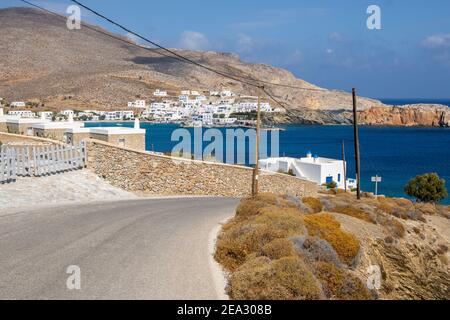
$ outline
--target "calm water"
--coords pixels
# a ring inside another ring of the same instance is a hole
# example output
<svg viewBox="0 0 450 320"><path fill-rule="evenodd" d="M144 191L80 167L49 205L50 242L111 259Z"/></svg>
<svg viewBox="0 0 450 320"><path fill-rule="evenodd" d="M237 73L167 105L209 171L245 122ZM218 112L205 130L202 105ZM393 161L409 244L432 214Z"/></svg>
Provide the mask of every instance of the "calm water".
<svg viewBox="0 0 450 320"><path fill-rule="evenodd" d="M379 99L384 103L390 105L399 105L418 104L438 104L445 105L450 107L450 99Z"/></svg>
<svg viewBox="0 0 450 320"><path fill-rule="evenodd" d="M383 178L383 182L379 186L379 192L389 196L404 196L403 187L409 179L417 175L430 172L436 172L447 181L447 188L450 189L450 129L446 128L370 127L360 127L360 141L362 176L362 189L368 191L374 191L374 186L370 181L372 176L377 174ZM280 156L302 157L310 150L319 156L340 159L342 152L342 140L346 140L346 156L348 163L348 177L355 177L352 126L314 126L291 125L282 127L287 130L280 133ZM142 123L141 126L147 130L146 143L146 149L162 152L169 152L178 142L171 142L171 133L180 126ZM85 126L107 126L120 125L132 127L133 123L90 123ZM450 203L449 198L445 203Z"/></svg>

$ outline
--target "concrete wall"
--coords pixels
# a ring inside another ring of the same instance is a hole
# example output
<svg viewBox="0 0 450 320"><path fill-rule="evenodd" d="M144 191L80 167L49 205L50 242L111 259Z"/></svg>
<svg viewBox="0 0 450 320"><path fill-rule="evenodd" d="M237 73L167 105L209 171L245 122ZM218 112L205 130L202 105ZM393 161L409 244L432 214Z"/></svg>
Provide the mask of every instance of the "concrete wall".
<svg viewBox="0 0 450 320"><path fill-rule="evenodd" d="M74 133L70 132L66 132L67 142L67 143L71 144L75 144L77 145L82 141L90 138L91 134L88 132Z"/></svg>
<svg viewBox="0 0 450 320"><path fill-rule="evenodd" d="M113 144L117 146L138 150L145 151L145 134L115 134L105 135L101 134L91 133L90 136L93 139L95 139Z"/></svg>
<svg viewBox="0 0 450 320"><path fill-rule="evenodd" d="M68 129L50 129L34 128L34 135L38 137L51 139L60 141L64 141L65 131Z"/></svg>
<svg viewBox="0 0 450 320"><path fill-rule="evenodd" d="M0 132L7 132L8 130L6 123L6 121L1 121L0 119Z"/></svg>
<svg viewBox="0 0 450 320"><path fill-rule="evenodd" d="M87 166L97 174L114 185L129 191L140 192L151 195L201 195L239 197L249 196L251 192L252 169L246 167L196 161L154 155L141 151L118 147L108 143L94 140L88 140L88 161ZM259 183L261 192L272 192L278 194L288 194L296 196L315 195L317 191L317 184L286 175L269 173L265 172L260 174Z"/></svg>

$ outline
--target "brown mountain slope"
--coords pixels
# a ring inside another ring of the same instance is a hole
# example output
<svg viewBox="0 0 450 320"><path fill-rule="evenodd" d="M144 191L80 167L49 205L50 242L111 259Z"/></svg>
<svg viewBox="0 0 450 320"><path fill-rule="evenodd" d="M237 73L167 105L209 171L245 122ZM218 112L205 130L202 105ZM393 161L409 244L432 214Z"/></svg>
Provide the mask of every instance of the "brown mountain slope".
<svg viewBox="0 0 450 320"><path fill-rule="evenodd" d="M238 93L254 95L258 93L255 88L222 77L197 67L162 56L156 50L152 52L134 47L84 27L80 30L67 30L64 17L59 18L38 10L25 8L8 8L0 11L0 96L10 100L35 100L45 104L45 108L58 109L67 107L76 108L97 108L101 109L124 108L127 102L137 98L152 100L152 91L157 88L165 88L170 94L177 95L181 89L211 90L230 89ZM316 92L295 90L279 87L269 87L271 93L296 115L276 117L275 122L344 123L349 121L349 113L340 111L351 109L351 95L335 91ZM236 55L212 52L180 51L179 52L197 61L236 75L259 79L273 83L284 83L307 88L317 88L316 86L296 78L288 71L266 65L244 63ZM378 100L359 98L359 109L383 106Z"/></svg>

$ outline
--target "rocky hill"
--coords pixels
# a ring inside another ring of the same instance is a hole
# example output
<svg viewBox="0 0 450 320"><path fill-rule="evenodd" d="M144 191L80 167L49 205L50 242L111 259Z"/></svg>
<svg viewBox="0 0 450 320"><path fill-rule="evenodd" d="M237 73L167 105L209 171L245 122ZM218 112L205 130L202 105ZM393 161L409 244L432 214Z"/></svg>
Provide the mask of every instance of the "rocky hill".
<svg viewBox="0 0 450 320"><path fill-rule="evenodd" d="M450 207L423 203L414 203L406 199L378 197L366 193L361 201L356 201L354 194L334 191L323 191L317 198L305 197L301 199L288 196L281 197L270 194L260 194L256 197L242 200L236 211L236 216L224 225L218 239L215 258L228 272L228 293L230 298L238 300L350 300L382 299L393 300L447 300L450 296L450 269L449 260L450 232Z"/></svg>
<svg viewBox="0 0 450 320"><path fill-rule="evenodd" d="M257 89L162 55L160 51L141 49L85 27L80 30L67 30L65 17L57 17L35 9L23 8L0 9L0 96L10 101L17 100L35 101L43 108L53 110L65 108L89 108L102 109L123 108L128 101L139 98L151 100L154 89L163 88L176 96L181 89L195 89L199 91L229 89L241 94L258 95ZM305 91L273 86L267 86L272 94L284 104L291 112L274 117L273 122L328 123L349 123L352 115L347 111L351 108L351 98L349 94L337 91ZM183 55L231 74L276 83L283 83L308 88L319 88L312 84L296 78L293 74L285 70L266 65L245 63L233 54L185 51L179 50ZM360 98L358 107L362 110L374 109L385 106L380 102L372 99ZM371 120L370 111L364 118L378 124L378 119ZM430 106L430 118L436 115L434 106ZM433 123L438 124L440 119L435 119ZM422 125L418 119L417 125Z"/></svg>

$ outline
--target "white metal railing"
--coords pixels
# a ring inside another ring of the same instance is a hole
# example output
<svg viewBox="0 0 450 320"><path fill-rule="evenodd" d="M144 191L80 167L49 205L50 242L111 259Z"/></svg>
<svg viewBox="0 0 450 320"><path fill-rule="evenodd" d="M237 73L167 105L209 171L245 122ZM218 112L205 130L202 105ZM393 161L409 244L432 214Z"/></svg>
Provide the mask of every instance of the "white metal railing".
<svg viewBox="0 0 450 320"><path fill-rule="evenodd" d="M0 151L0 183L14 181L18 177L33 176L37 177L47 175L54 174L71 170L75 170L83 168L86 163L86 145L83 141L76 145L60 145L38 146L28 146L19 148L11 147L3 147Z"/></svg>

